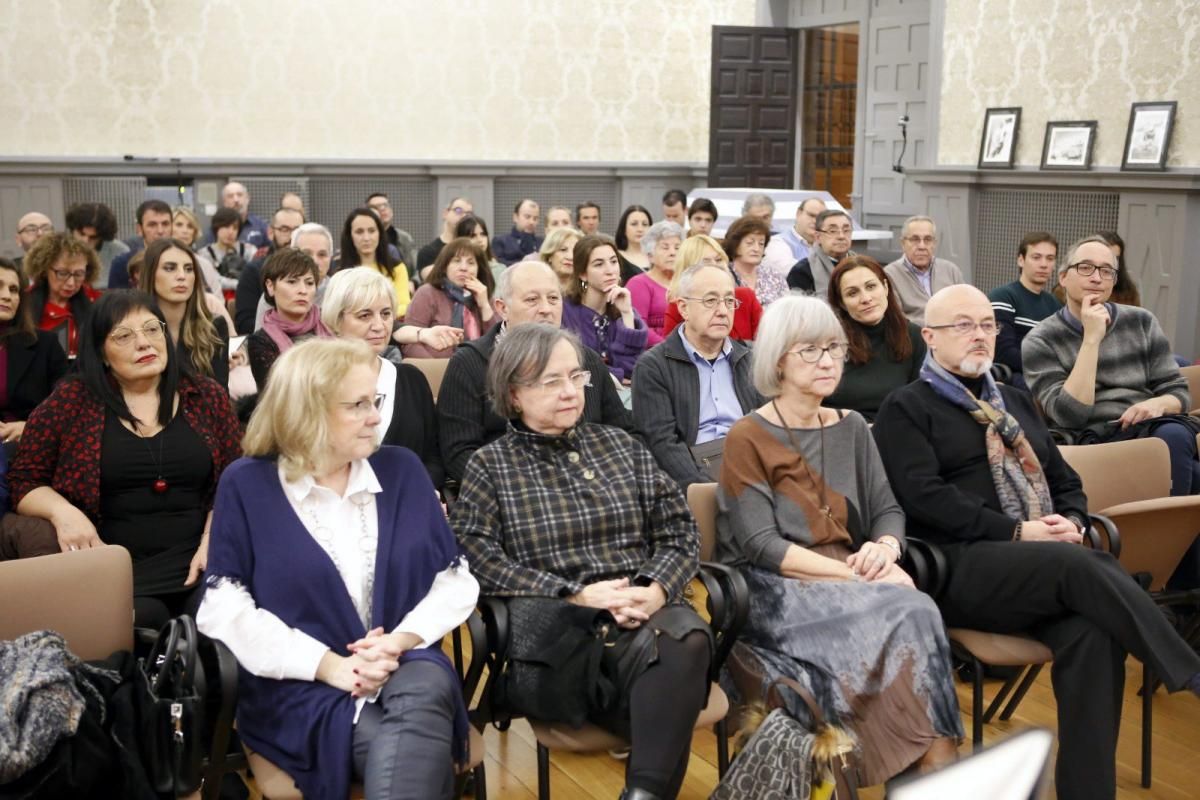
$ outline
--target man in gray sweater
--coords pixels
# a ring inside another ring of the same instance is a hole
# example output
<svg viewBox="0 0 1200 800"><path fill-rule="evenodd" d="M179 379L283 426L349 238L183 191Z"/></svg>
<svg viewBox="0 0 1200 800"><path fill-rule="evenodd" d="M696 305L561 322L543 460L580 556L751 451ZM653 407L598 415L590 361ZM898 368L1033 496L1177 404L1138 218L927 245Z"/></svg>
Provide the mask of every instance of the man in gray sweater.
<svg viewBox="0 0 1200 800"><path fill-rule="evenodd" d="M924 326L925 307L932 295L949 286L965 283L960 267L948 260L936 258L938 240L935 222L928 216L912 216L905 221L901 230L902 257L886 265L885 271L900 300L903 312L917 326Z"/></svg>

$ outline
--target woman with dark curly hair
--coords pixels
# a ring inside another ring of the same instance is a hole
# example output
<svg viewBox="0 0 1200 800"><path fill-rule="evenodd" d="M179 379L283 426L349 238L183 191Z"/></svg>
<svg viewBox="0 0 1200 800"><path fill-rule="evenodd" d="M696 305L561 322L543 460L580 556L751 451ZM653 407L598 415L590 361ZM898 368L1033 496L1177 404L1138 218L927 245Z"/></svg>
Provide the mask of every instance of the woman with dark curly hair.
<svg viewBox="0 0 1200 800"><path fill-rule="evenodd" d="M114 258L129 251L129 247L117 239L118 226L115 216L110 208L102 203L83 203L71 205L65 216L66 229L77 239L86 243L96 251L100 259L101 269L93 284L94 288L101 289L107 286L109 268Z"/></svg>
<svg viewBox="0 0 1200 800"><path fill-rule="evenodd" d="M36 326L40 329L55 334L69 358L75 358L78 350L79 328L83 323L93 302L100 294L91 287L100 271L99 257L91 247L68 234L52 233L40 238L26 255L23 263L31 283L29 290L29 310Z"/></svg>

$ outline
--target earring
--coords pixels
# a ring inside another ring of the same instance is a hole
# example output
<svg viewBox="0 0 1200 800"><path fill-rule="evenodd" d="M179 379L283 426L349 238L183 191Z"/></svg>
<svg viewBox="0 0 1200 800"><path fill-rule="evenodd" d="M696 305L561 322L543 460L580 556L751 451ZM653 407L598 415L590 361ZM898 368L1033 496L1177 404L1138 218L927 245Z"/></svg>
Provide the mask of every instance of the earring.
<svg viewBox="0 0 1200 800"><path fill-rule="evenodd" d="M586 280L582 279L580 279L580 283L581 287L585 292L588 288L588 284Z"/></svg>

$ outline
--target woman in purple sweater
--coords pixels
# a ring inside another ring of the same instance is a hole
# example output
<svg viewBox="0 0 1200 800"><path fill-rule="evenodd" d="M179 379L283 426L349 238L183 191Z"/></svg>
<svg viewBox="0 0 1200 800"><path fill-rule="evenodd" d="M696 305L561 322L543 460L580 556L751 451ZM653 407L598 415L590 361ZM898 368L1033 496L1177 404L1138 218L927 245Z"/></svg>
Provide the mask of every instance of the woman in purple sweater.
<svg viewBox="0 0 1200 800"><path fill-rule="evenodd" d="M575 278L563 307L562 327L575 332L584 345L600 354L613 376L625 384L629 384L635 362L647 345L648 329L633 307L629 290L620 286L620 265L615 244L611 238L600 234L582 237L575 245L573 256Z"/></svg>

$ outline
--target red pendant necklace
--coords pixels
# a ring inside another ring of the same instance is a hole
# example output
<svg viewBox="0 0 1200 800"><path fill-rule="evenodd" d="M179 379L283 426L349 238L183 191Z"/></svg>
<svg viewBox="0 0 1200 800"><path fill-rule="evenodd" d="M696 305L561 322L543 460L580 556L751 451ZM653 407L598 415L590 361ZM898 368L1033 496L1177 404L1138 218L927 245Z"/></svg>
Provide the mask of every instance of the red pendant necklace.
<svg viewBox="0 0 1200 800"><path fill-rule="evenodd" d="M168 481L163 476L163 443L165 439L165 425L160 431L158 435L159 439L159 452L155 464L157 477L151 484L152 490L157 494L165 494L170 488ZM141 433L137 431L137 423L134 424L135 433L146 447L152 459L154 459L154 452L147 440Z"/></svg>

